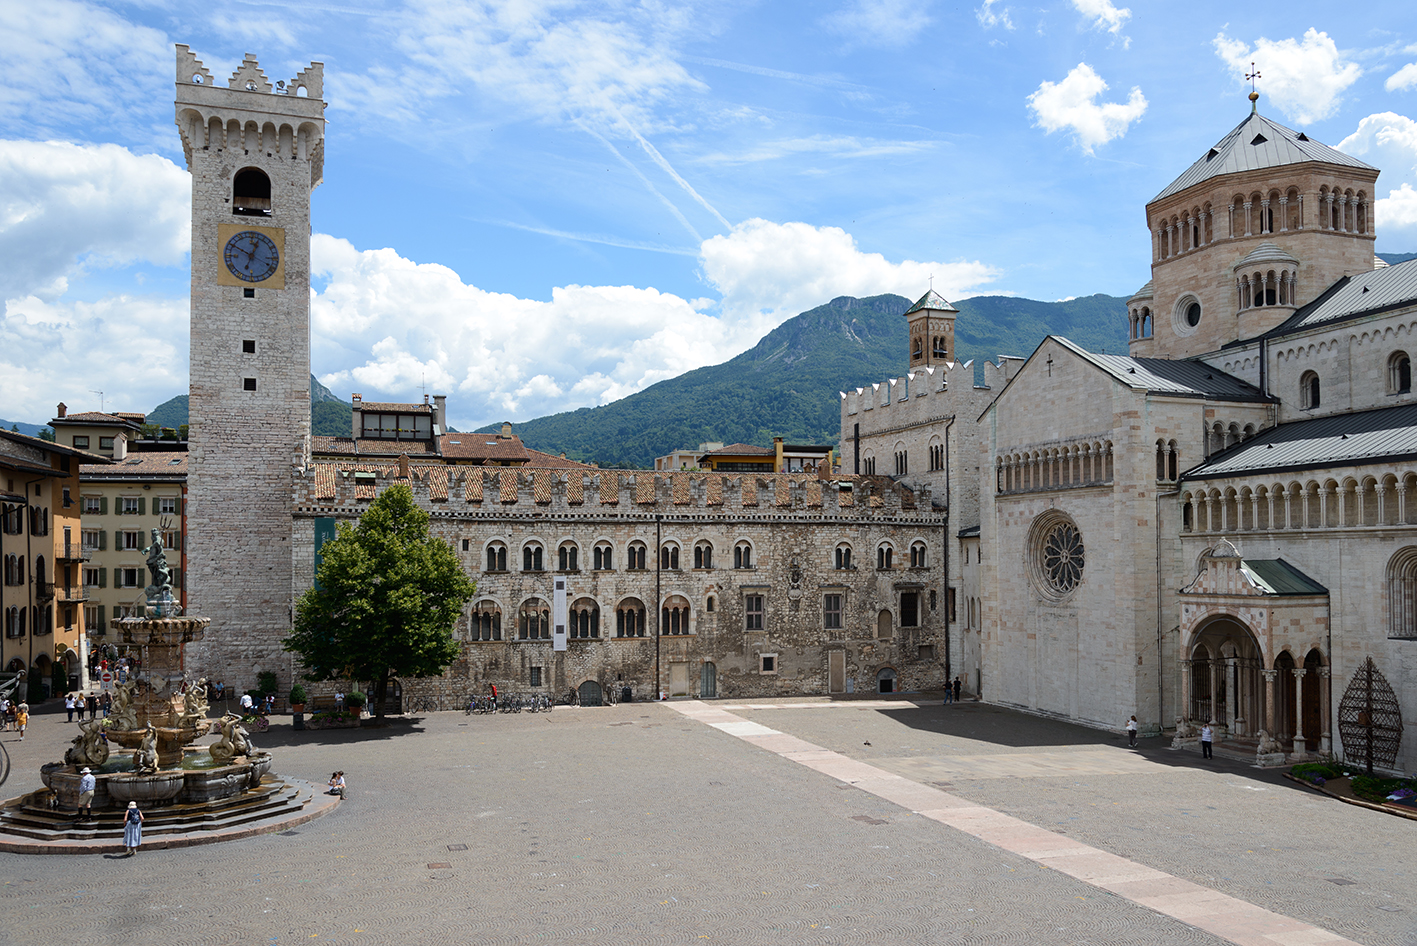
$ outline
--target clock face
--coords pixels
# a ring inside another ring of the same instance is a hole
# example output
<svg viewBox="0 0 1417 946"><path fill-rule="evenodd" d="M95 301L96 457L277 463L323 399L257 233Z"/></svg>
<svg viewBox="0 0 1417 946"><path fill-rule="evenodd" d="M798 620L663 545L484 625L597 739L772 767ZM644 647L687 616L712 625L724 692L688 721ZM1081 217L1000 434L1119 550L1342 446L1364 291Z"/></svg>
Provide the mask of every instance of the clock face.
<svg viewBox="0 0 1417 946"><path fill-rule="evenodd" d="M236 233L227 241L223 253L224 262L231 273L240 280L252 283L264 282L275 273L279 266L279 253L273 241L259 231L247 230Z"/></svg>

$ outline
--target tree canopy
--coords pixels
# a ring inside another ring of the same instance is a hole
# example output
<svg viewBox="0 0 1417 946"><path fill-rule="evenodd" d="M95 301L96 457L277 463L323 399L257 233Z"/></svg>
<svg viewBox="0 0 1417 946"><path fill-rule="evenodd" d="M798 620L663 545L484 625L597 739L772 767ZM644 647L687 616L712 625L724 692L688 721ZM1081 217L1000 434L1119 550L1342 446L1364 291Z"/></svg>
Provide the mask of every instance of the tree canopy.
<svg viewBox="0 0 1417 946"><path fill-rule="evenodd" d="M376 713L382 717L388 679L392 677L422 677L440 675L458 655L458 646L450 633L464 606L475 594L475 583L466 576L454 551L445 541L429 535L429 515L416 506L410 486L399 484L383 490L354 526L340 524L336 537L323 543L315 585L298 600L293 634L283 642L285 649L297 655L307 681L343 679L374 682Z"/></svg>

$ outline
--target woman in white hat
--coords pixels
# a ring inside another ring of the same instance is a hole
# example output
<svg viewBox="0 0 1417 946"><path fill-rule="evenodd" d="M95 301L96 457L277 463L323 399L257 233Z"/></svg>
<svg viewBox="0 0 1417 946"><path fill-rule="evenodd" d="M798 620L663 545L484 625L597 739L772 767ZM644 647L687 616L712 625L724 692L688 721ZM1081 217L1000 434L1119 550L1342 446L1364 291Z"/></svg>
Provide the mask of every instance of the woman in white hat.
<svg viewBox="0 0 1417 946"><path fill-rule="evenodd" d="M141 843L143 816L135 801L130 801L127 808L124 825L124 844L127 855L132 855L136 853Z"/></svg>

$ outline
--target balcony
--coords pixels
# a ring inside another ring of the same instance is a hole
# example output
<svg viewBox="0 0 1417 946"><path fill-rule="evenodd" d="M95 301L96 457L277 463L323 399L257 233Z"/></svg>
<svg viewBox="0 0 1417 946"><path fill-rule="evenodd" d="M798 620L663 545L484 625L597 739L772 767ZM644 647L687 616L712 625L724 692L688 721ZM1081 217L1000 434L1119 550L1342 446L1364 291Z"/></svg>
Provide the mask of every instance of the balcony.
<svg viewBox="0 0 1417 946"><path fill-rule="evenodd" d="M55 592L55 586L53 582L49 581L40 581L35 583L35 590L36 600L40 602L46 602L54 598Z"/></svg>
<svg viewBox="0 0 1417 946"><path fill-rule="evenodd" d="M79 603L89 600L88 589L78 585L59 587L57 590L57 600L62 603Z"/></svg>
<svg viewBox="0 0 1417 946"><path fill-rule="evenodd" d="M59 544L56 548L55 557L60 562L86 562L91 559L92 549L79 543L66 543Z"/></svg>

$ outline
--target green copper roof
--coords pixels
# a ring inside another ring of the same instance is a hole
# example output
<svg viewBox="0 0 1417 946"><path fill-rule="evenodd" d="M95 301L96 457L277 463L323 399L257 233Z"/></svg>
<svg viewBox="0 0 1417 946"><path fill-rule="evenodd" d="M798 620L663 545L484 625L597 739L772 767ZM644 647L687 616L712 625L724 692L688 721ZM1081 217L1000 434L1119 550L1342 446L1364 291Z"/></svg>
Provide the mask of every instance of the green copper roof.
<svg viewBox="0 0 1417 946"><path fill-rule="evenodd" d="M921 310L935 310L954 313L959 312L956 308L935 291L931 289L916 302L904 315L908 316Z"/></svg>

